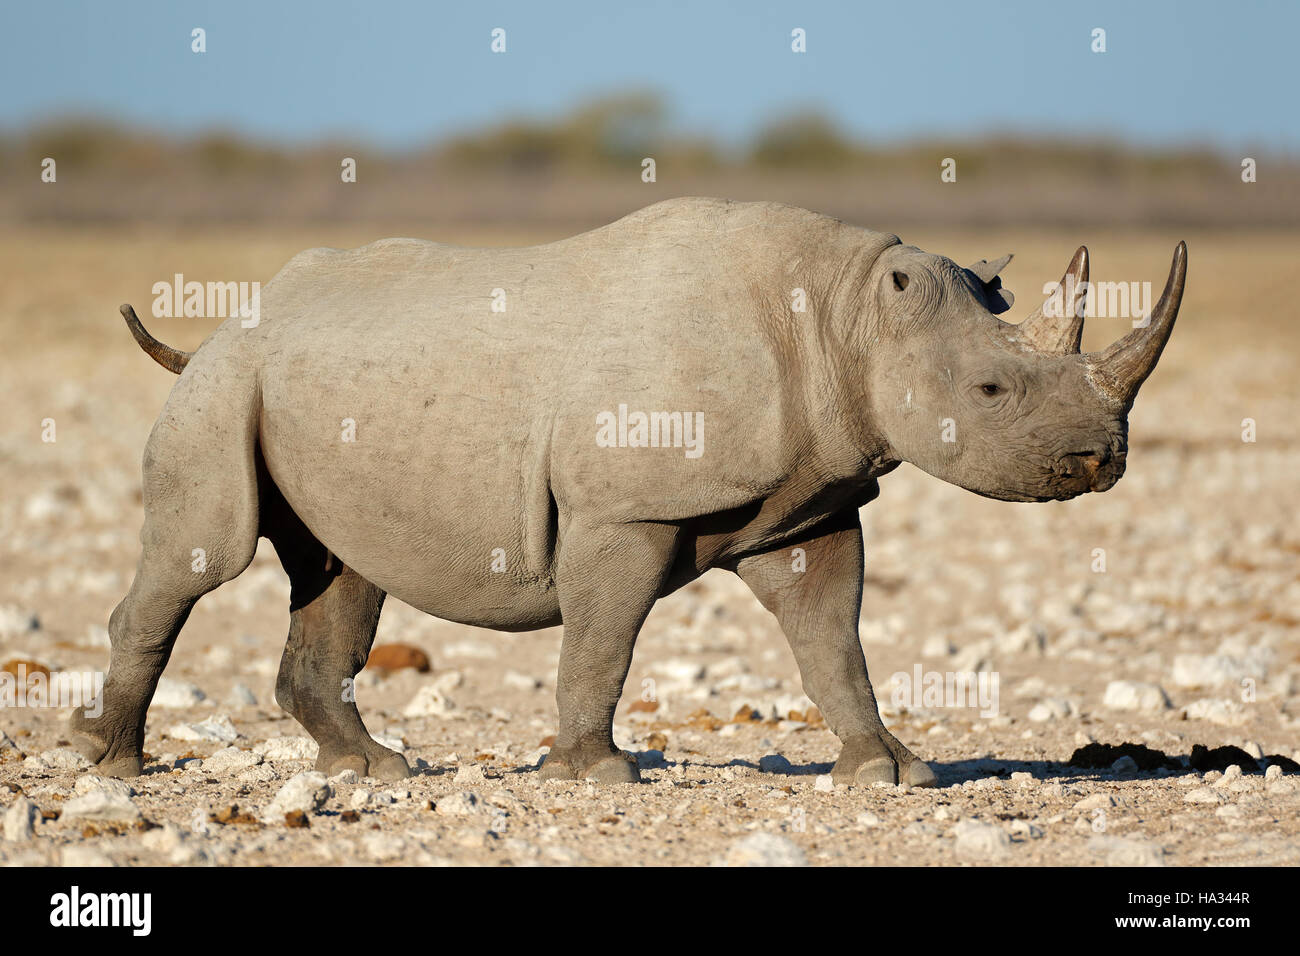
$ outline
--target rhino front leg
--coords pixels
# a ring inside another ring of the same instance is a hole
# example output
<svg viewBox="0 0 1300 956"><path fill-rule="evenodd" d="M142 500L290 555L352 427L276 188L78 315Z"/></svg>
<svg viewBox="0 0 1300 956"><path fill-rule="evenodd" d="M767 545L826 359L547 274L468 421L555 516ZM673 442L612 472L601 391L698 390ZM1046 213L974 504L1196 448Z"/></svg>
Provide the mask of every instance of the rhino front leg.
<svg viewBox="0 0 1300 956"><path fill-rule="evenodd" d="M834 516L803 541L741 560L734 569L764 606L776 616L793 651L806 690L844 746L831 774L837 784L907 783L913 786L934 786L938 780L929 766L906 749L882 724L858 635L864 566L862 533L855 508ZM796 563L795 547L804 549L803 562Z"/></svg>
<svg viewBox="0 0 1300 956"><path fill-rule="evenodd" d="M613 744L612 721L630 665L637 634L667 577L675 555L679 530L673 525L643 523L589 528L570 526L560 548L556 581L564 627L557 684L559 724L556 740L539 772L543 779L593 779L602 783L640 782L635 762Z"/></svg>

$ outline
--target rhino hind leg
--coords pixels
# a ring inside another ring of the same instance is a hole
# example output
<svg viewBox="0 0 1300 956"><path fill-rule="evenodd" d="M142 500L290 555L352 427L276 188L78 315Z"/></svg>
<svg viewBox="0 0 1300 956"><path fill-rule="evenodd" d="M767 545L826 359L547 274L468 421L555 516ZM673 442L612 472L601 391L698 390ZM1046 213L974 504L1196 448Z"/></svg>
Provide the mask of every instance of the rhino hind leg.
<svg viewBox="0 0 1300 956"><path fill-rule="evenodd" d="M250 419L222 402L208 402L205 418L187 416L180 386L181 409L170 403L146 446L142 487L145 518L141 534L142 554L129 592L109 617L110 665L99 696L91 705L73 712L69 727L72 744L105 775L126 777L142 773L146 714L176 639L195 603L205 594L242 573L254 556L258 534L258 482ZM204 476L202 481L177 478L189 474ZM224 397L236 403L240 397L232 393Z"/></svg>
<svg viewBox="0 0 1300 956"><path fill-rule="evenodd" d="M128 595L113 611L108 627L111 645L110 666L99 696L92 706L74 712L70 721L71 743L83 756L95 763L100 774L118 777L135 777L143 772L143 748L147 710L176 639L194 604L205 590L157 559L157 553L147 547Z"/></svg>
<svg viewBox="0 0 1300 956"><path fill-rule="evenodd" d="M588 779L607 784L640 782L635 760L618 749L612 739L612 720L628 672L638 631L667 578L675 554L678 530L675 526L648 523L595 528L571 527L560 552L556 578L564 626L557 684L559 726L555 741L540 770L542 779Z"/></svg>
<svg viewBox="0 0 1300 956"><path fill-rule="evenodd" d="M291 582L290 628L275 688L276 701L302 725L320 746L316 769L330 776L350 769L362 776L397 781L411 775L404 756L377 743L368 732L356 706L352 679L365 666L375 635L386 592L342 564L309 532L276 491L263 517L264 532L273 543Z"/></svg>

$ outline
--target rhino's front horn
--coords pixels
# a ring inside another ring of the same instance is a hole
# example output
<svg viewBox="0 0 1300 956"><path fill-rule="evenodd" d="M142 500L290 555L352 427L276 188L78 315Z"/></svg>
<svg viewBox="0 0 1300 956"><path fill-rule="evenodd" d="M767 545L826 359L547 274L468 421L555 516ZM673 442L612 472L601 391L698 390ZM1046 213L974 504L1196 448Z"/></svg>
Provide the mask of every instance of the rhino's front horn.
<svg viewBox="0 0 1300 956"><path fill-rule="evenodd" d="M1087 358L1097 385L1126 406L1131 403L1139 388L1153 370L1172 331L1180 306L1185 284L1187 250L1185 242L1180 242L1175 250L1167 282L1147 325L1134 329L1100 353L1091 353Z"/></svg>
<svg viewBox="0 0 1300 956"><path fill-rule="evenodd" d="M1017 327L1021 341L1034 350L1051 355L1078 354L1080 348L1089 275L1089 261L1087 248L1081 245L1074 255L1055 292L1028 318Z"/></svg>

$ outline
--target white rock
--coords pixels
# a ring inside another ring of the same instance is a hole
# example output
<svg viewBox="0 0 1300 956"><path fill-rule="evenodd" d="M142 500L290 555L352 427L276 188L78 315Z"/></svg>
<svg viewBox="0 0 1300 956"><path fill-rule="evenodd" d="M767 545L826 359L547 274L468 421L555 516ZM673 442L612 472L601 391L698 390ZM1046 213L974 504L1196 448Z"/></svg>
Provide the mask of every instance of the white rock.
<svg viewBox="0 0 1300 956"><path fill-rule="evenodd" d="M241 783L252 785L267 783L281 779L281 775L270 763L262 763L239 772L236 779Z"/></svg>
<svg viewBox="0 0 1300 956"><path fill-rule="evenodd" d="M799 694L782 694L777 696L758 708L760 712L771 718L782 720L788 719L789 713L794 712L805 713L815 705L805 694ZM778 686L781 681L773 679L771 683Z"/></svg>
<svg viewBox="0 0 1300 956"><path fill-rule="evenodd" d="M1223 726L1239 726L1250 718L1241 702L1229 699L1202 699L1193 702L1186 707L1184 712L1187 720L1199 719Z"/></svg>
<svg viewBox="0 0 1300 956"><path fill-rule="evenodd" d="M739 692L746 693L752 696L779 688L782 682L776 678L744 673L730 675L713 683L711 690L716 693L726 692ZM739 701L739 704L747 704L749 700ZM789 711L780 711L781 717ZM669 684L668 689L672 689L673 685Z"/></svg>
<svg viewBox="0 0 1300 956"><path fill-rule="evenodd" d="M654 673L665 678L668 683L674 685L689 685L705 679L705 669L699 661L686 658L670 658L652 665L650 669Z"/></svg>
<svg viewBox="0 0 1300 956"><path fill-rule="evenodd" d="M1160 845L1144 839L1119 837L1108 835L1094 835L1089 842L1089 847L1093 852L1105 854L1107 866L1131 867L1136 866L1163 866L1164 849Z"/></svg>
<svg viewBox="0 0 1300 956"><path fill-rule="evenodd" d="M817 792L833 792L835 788L833 777L829 774L823 774L817 776L814 787Z"/></svg>
<svg viewBox="0 0 1300 956"><path fill-rule="evenodd" d="M1159 713L1171 707L1168 697L1162 688L1156 684L1125 680L1109 681L1103 696L1103 705L1109 709L1145 713Z"/></svg>
<svg viewBox="0 0 1300 956"><path fill-rule="evenodd" d="M1052 697L1045 699L1033 707L1028 714L1029 720L1037 722L1045 722L1051 720L1065 718L1073 715L1076 711L1071 702L1063 698Z"/></svg>
<svg viewBox="0 0 1300 956"><path fill-rule="evenodd" d="M714 866L747 867L778 867L807 865L806 856L797 844L785 837L764 832L756 832L733 843L721 856L714 860Z"/></svg>
<svg viewBox="0 0 1300 956"><path fill-rule="evenodd" d="M397 834L380 832L373 832L366 835L362 842L367 855L373 862L386 862L408 858L411 848L407 840Z"/></svg>
<svg viewBox="0 0 1300 956"><path fill-rule="evenodd" d="M90 768L94 765L77 751L73 749L64 747L42 752L37 758L28 758L24 765L36 759L41 767L56 770L84 770Z"/></svg>
<svg viewBox="0 0 1300 956"><path fill-rule="evenodd" d="M218 751L202 761L202 769L206 772L212 774L238 773L249 769L262 763L264 759L262 755L252 751L244 750L234 747L228 747Z"/></svg>
<svg viewBox="0 0 1300 956"><path fill-rule="evenodd" d="M1243 677L1261 679L1267 674L1258 660L1248 661L1223 654L1207 655L1181 654L1175 656L1172 666L1172 680L1176 686L1190 688L1210 688L1228 684L1239 684Z"/></svg>
<svg viewBox="0 0 1300 956"><path fill-rule="evenodd" d="M166 732L168 736L177 740L194 742L201 741L232 743L240 736L229 716L222 714L212 716L198 723L175 725Z"/></svg>
<svg viewBox="0 0 1300 956"><path fill-rule="evenodd" d="M884 821L880 815L872 811L863 811L856 816L856 823L861 826L872 828L883 825Z"/></svg>
<svg viewBox="0 0 1300 956"><path fill-rule="evenodd" d="M1271 764L1266 768L1265 775L1265 780L1269 783L1281 779L1283 775L1282 767L1277 764Z"/></svg>
<svg viewBox="0 0 1300 956"><path fill-rule="evenodd" d="M514 670L507 670L503 678L504 684L508 687L523 690L537 690L543 686L543 681L536 677L524 674Z"/></svg>
<svg viewBox="0 0 1300 956"><path fill-rule="evenodd" d="M1242 768L1236 764L1232 764L1227 767L1224 772L1222 777L1215 781L1213 785L1216 789L1228 789L1232 787L1234 783L1242 780Z"/></svg>
<svg viewBox="0 0 1300 956"><path fill-rule="evenodd" d="M1208 787L1201 787L1192 790L1184 796L1184 802L1203 804L1218 804L1226 802L1226 798L1215 790Z"/></svg>
<svg viewBox="0 0 1300 956"><path fill-rule="evenodd" d="M480 765L476 763L465 763L460 766L454 779L454 783L458 786L475 786L482 785L486 780Z"/></svg>
<svg viewBox="0 0 1300 956"><path fill-rule="evenodd" d="M966 672L975 673L992 669L992 659L993 643L992 639L984 639L972 643L958 650L951 660L951 670L958 673Z"/></svg>
<svg viewBox="0 0 1300 956"><path fill-rule="evenodd" d="M39 807L20 795L7 809L4 814L3 825L5 840L9 842L25 842L34 836L36 822L40 816Z"/></svg>
<svg viewBox="0 0 1300 956"><path fill-rule="evenodd" d="M227 706L236 709L246 707L257 707L258 699L252 690L242 683L237 683L232 688L226 699Z"/></svg>
<svg viewBox="0 0 1300 956"><path fill-rule="evenodd" d="M270 824L283 823L286 814L295 811L310 813L321 808L333 793L325 774L315 771L305 771L290 778L264 810L261 815L263 822Z"/></svg>
<svg viewBox="0 0 1300 956"><path fill-rule="evenodd" d="M705 670L705 681L717 681L737 675L747 673L751 670L749 661L745 658L737 655L732 655L706 665Z"/></svg>
<svg viewBox="0 0 1300 956"><path fill-rule="evenodd" d="M466 815L474 812L479 801L475 794L465 791L460 791L438 799L435 804L435 812L444 815Z"/></svg>
<svg viewBox="0 0 1300 956"><path fill-rule="evenodd" d="M1108 808L1117 806L1117 802L1111 794L1103 792L1099 792L1079 800L1073 805L1073 809L1078 810L1085 811Z"/></svg>
<svg viewBox="0 0 1300 956"><path fill-rule="evenodd" d="M354 785L360 782L360 778L357 772L351 769L346 769L330 778L331 785Z"/></svg>
<svg viewBox="0 0 1300 956"><path fill-rule="evenodd" d="M1046 642L1046 630L1040 625L1025 624L995 639L994 649L997 654L1007 656L1022 654L1042 655Z"/></svg>
<svg viewBox="0 0 1300 956"><path fill-rule="evenodd" d="M123 780L92 774L87 774L78 778L74 783L74 792L79 795L95 792L104 792L128 799L134 795L134 789Z"/></svg>
<svg viewBox="0 0 1300 956"><path fill-rule="evenodd" d="M142 845L151 851L170 854L180 847L187 836L171 823L167 823L149 831L141 838Z"/></svg>
<svg viewBox="0 0 1300 956"><path fill-rule="evenodd" d="M64 802L60 821L82 820L110 822L134 822L140 819L140 812L128 797L105 790L94 790Z"/></svg>
<svg viewBox="0 0 1300 956"><path fill-rule="evenodd" d="M10 639L22 637L40 629L40 623L38 617L34 613L23 610L13 605L0 605L0 638Z"/></svg>
<svg viewBox="0 0 1300 956"><path fill-rule="evenodd" d="M442 648L444 656L455 657L462 657L480 659L496 659L500 654L495 647L478 640L467 640L446 645Z"/></svg>
<svg viewBox="0 0 1300 956"><path fill-rule="evenodd" d="M1014 819L1009 822L1009 827L1012 835L1028 840L1039 839L1044 836L1044 830L1040 827L1027 820L1021 819Z"/></svg>
<svg viewBox="0 0 1300 956"><path fill-rule="evenodd" d="M92 867L107 868L116 866L115 861L105 853L93 846L81 844L73 844L63 848L60 857L61 866L72 868L87 868Z"/></svg>
<svg viewBox="0 0 1300 956"><path fill-rule="evenodd" d="M296 760L315 760L319 752L319 746L309 738L297 736L276 736L256 745L253 750L269 761Z"/></svg>
<svg viewBox="0 0 1300 956"><path fill-rule="evenodd" d="M161 678L158 683L151 705L157 707L182 709L195 706L206 699L206 695L195 685L188 682L166 678Z"/></svg>
<svg viewBox="0 0 1300 956"><path fill-rule="evenodd" d="M921 653L924 658L946 658L955 653L955 648L949 639L944 636L936 635L927 638L922 647Z"/></svg>
<svg viewBox="0 0 1300 956"><path fill-rule="evenodd" d="M446 695L440 688L432 684L428 684L421 688L403 710L403 714L408 717L445 717L454 715L457 709L456 705Z"/></svg>
<svg viewBox="0 0 1300 956"><path fill-rule="evenodd" d="M1010 850L1010 837L1002 828L993 824L974 820L963 820L954 827L952 832L955 838L955 849L959 856L979 859L1003 856Z"/></svg>

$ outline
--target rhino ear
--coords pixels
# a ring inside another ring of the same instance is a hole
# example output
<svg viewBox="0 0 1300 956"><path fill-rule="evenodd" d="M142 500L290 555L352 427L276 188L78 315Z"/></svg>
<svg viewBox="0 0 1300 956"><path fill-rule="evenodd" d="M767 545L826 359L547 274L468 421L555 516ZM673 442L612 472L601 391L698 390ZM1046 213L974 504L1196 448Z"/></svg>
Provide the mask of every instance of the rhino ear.
<svg viewBox="0 0 1300 956"><path fill-rule="evenodd" d="M1014 297L1010 291L1003 289L998 275L1014 257L1011 253L993 261L981 260L967 267L967 271L974 275L982 285L990 311L994 314L1000 314L1010 309L1014 302Z"/></svg>

